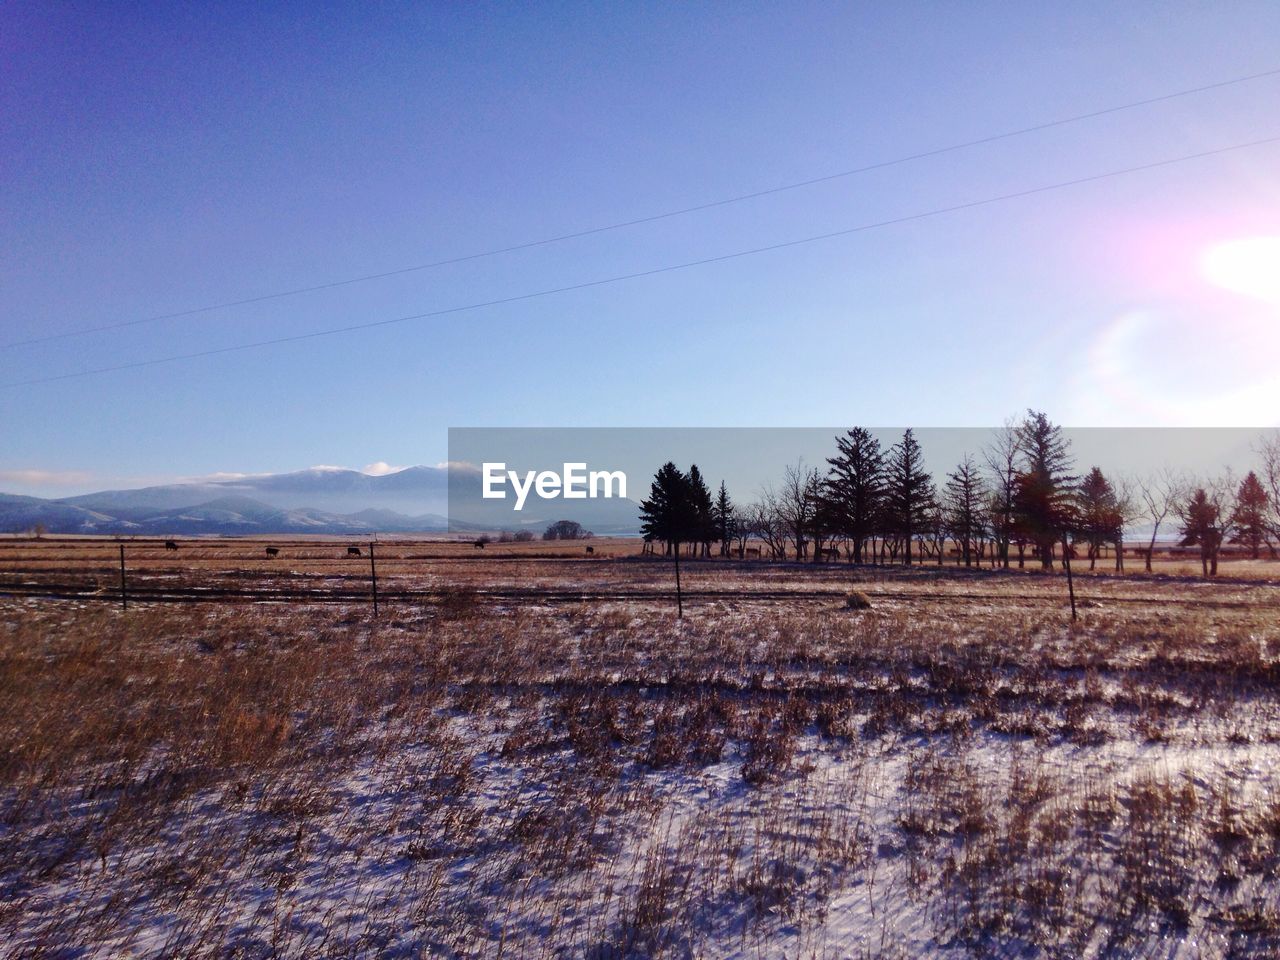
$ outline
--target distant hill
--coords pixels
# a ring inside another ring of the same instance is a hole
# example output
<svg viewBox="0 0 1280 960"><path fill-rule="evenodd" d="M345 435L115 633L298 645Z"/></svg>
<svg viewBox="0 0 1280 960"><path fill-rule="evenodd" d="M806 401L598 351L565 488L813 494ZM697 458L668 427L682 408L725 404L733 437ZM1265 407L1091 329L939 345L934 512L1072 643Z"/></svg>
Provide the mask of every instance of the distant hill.
<svg viewBox="0 0 1280 960"><path fill-rule="evenodd" d="M51 532L104 533L131 532L132 524L113 516L63 502L46 500L34 497L0 494L0 532L14 532L29 530L40 524Z"/></svg>
<svg viewBox="0 0 1280 960"><path fill-rule="evenodd" d="M99 492L59 499L52 499L0 494L0 532L19 532L41 526L50 533L154 535L245 535L275 533L350 534L380 532L436 533L447 530L447 477L444 468L414 467L379 478L351 470L319 468L282 474L251 476Z"/></svg>
<svg viewBox="0 0 1280 960"><path fill-rule="evenodd" d="M370 476L354 470L317 468L280 474L270 474L92 493L56 501L126 519L187 507L227 497L246 497L284 510L306 508L342 515L369 509L389 510L408 516L435 514L442 517L447 513L448 473L444 468L419 466L383 476Z"/></svg>
<svg viewBox="0 0 1280 960"><path fill-rule="evenodd" d="M343 515L306 508L283 509L246 497L226 497L166 510L149 511L136 505L116 516L55 501L0 494L0 532L21 532L41 526L49 533L75 534L178 535L255 535L276 533L357 534L380 532L437 533L447 530L446 518L439 515L408 516L390 511L364 511L362 515Z"/></svg>
<svg viewBox="0 0 1280 960"><path fill-rule="evenodd" d="M465 502L467 509L456 510L452 530L542 529L553 520L573 519L599 534L634 534L638 523L638 505L627 499L530 504L521 514L513 514L504 502L480 500L478 473L417 465L385 476L372 476L352 470L327 468L99 492L58 499L0 494L0 532L21 532L42 526L48 533L173 536L297 533L348 535L371 533L439 533L448 531L450 485L457 505Z"/></svg>

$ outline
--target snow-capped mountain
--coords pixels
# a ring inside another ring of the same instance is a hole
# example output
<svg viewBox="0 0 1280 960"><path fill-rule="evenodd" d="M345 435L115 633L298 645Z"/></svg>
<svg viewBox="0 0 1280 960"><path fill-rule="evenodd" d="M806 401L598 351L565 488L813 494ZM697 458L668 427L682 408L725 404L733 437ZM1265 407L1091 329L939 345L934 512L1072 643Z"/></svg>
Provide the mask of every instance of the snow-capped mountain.
<svg viewBox="0 0 1280 960"><path fill-rule="evenodd" d="M449 497L483 507L464 523L454 522L453 530L540 528L557 519L574 519L598 533L634 533L638 523L638 506L631 500L544 503L515 515L506 506L479 498L480 476L474 469L415 466L376 477L356 470L322 467L280 474L247 475L101 492L56 499L0 494L0 532L21 532L39 526L51 533L155 535L246 535L276 533L350 534L379 532L436 533L448 531Z"/></svg>

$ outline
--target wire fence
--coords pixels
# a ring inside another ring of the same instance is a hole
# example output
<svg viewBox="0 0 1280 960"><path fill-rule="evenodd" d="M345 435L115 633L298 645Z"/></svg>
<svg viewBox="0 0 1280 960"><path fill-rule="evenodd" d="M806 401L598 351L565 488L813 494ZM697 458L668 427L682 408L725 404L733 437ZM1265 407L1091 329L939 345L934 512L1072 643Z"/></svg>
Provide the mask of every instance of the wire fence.
<svg viewBox="0 0 1280 960"><path fill-rule="evenodd" d="M423 576L403 573L405 563L428 561L449 563L543 561L597 567L602 557L527 553L503 556L492 551L415 553L413 547L385 557L374 543L336 549L311 542L282 542L266 551L247 554L231 546L181 555L164 540L84 545L86 555L67 559L82 566L72 574L62 571L22 572L21 563L55 560L49 551L29 556L13 552L4 558L12 572L0 575L0 598L114 603L127 609L130 604L369 604L375 615L387 605L418 606L465 602L498 605L538 605L624 602L674 604L677 598L672 585L478 585L472 582L422 584ZM1032 583L1008 572L921 566L904 570L876 565L819 564L768 560L751 561L717 558L695 562L695 568L798 572L786 587L745 583L738 586L685 585L681 591L682 600L707 603L744 601L806 603L842 603L852 586L869 591L875 599L901 604L984 603L1037 607L1061 605L1060 584ZM1170 605L1228 609L1280 609L1280 584L1275 581L1219 578L1217 584L1259 588L1246 596L1200 596L1184 593L1120 594L1112 592L1078 596L1081 601L1131 606ZM663 578L670 576L669 561L661 557L627 556L628 565L661 568ZM308 573L280 570L278 563L300 560L322 568L332 565L341 570ZM949 581L946 590L895 588L907 577L914 581ZM289 547L314 551L314 557L278 557L279 551ZM879 581L831 579L842 571L884 579ZM379 574L379 561L397 566L401 573ZM1152 586L1178 578L1140 578ZM801 575L800 571L827 574L825 580ZM69 553L81 546L75 541L64 541ZM131 568L130 557L147 565ZM200 566L216 560L219 569ZM1106 576L1105 581L1137 578ZM1004 589L980 589L984 583ZM355 564L368 566L356 573Z"/></svg>
<svg viewBox="0 0 1280 960"><path fill-rule="evenodd" d="M0 580L0 597L113 603L118 605L150 603L183 603L374 604L373 584L318 587L175 585L146 580L127 582L125 590L97 581ZM675 603L674 589L584 589L545 587L511 588L501 587L445 586L426 588L387 587L384 579L376 592L378 605L430 605L456 602L460 597L480 603L519 605L567 604L618 602ZM943 593L872 588L869 592L874 600L909 604L996 603L1014 606L1061 605L1062 597L1050 592L950 591ZM801 587L790 589L683 589L684 600L710 602L757 601L828 603L845 600L849 588ZM1079 595L1082 601L1129 606L1159 606L1170 605L1225 609L1280 609L1280 596L1276 600L1173 596Z"/></svg>

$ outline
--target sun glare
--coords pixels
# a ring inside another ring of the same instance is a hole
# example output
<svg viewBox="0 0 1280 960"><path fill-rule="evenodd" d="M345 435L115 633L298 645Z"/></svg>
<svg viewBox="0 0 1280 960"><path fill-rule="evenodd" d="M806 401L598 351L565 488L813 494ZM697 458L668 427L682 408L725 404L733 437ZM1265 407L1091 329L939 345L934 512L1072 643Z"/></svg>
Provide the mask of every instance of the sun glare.
<svg viewBox="0 0 1280 960"><path fill-rule="evenodd" d="M1271 303L1280 304L1280 236L1235 239L1214 245L1203 255L1201 266L1203 275L1212 283L1227 290Z"/></svg>

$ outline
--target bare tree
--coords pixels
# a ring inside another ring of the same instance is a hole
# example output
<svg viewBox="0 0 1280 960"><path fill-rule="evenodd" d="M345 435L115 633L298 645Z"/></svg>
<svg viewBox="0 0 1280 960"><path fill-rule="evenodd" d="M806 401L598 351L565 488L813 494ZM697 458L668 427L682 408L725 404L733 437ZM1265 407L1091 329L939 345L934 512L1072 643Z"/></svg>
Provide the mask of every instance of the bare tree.
<svg viewBox="0 0 1280 960"><path fill-rule="evenodd" d="M1267 522L1271 537L1280 542L1280 431L1276 431L1269 436L1261 439L1256 449L1262 461L1261 479L1266 488L1270 504Z"/></svg>
<svg viewBox="0 0 1280 960"><path fill-rule="evenodd" d="M1010 565L1010 544L1013 538L1015 523L1015 501L1020 452L1017 422L1010 418L996 433L992 443L982 452L992 479L992 490L989 513L994 544L993 555L1006 570Z"/></svg>
<svg viewBox="0 0 1280 960"><path fill-rule="evenodd" d="M925 528L920 537L922 559L925 555L935 558L938 565L942 565L947 542L951 533L947 511L935 499L927 511Z"/></svg>
<svg viewBox="0 0 1280 960"><path fill-rule="evenodd" d="M547 527L542 536L542 540L573 540L586 539L593 536L591 532L584 529L579 522L568 520L561 520L552 523Z"/></svg>
<svg viewBox="0 0 1280 960"><path fill-rule="evenodd" d="M1144 510L1138 494L1138 481L1129 475L1121 474L1114 480L1115 506L1119 522L1115 534L1114 546L1116 551L1115 568L1117 572L1124 572L1125 532L1144 516Z"/></svg>
<svg viewBox="0 0 1280 960"><path fill-rule="evenodd" d="M802 560L807 554L809 537L814 533L814 521L821 489L821 477L816 469L806 467L803 460L785 469L779 500L779 504L795 548L796 560Z"/></svg>
<svg viewBox="0 0 1280 960"><path fill-rule="evenodd" d="M1152 560L1160 526L1170 515L1176 513L1180 503L1188 498L1188 483L1185 477L1167 467L1158 473L1136 479L1136 483L1142 506L1141 517L1152 522L1150 539L1145 560L1145 570L1152 573Z"/></svg>
<svg viewBox="0 0 1280 960"><path fill-rule="evenodd" d="M761 493L759 500L747 509L748 523L754 534L764 542L774 559L785 559L789 528L788 519L782 506L782 498L770 487L766 487Z"/></svg>
<svg viewBox="0 0 1280 960"><path fill-rule="evenodd" d="M745 558L747 542L753 538L763 540L758 515L760 508L758 504L748 504L744 506L734 506L734 512L735 522L734 533L737 544L736 552L739 558Z"/></svg>
<svg viewBox="0 0 1280 960"><path fill-rule="evenodd" d="M813 511L810 523L810 530L813 546L813 563L819 563L831 558L833 553L836 560L839 556L838 542L843 538L843 533L838 506L826 493L826 487L815 469L811 478Z"/></svg>

